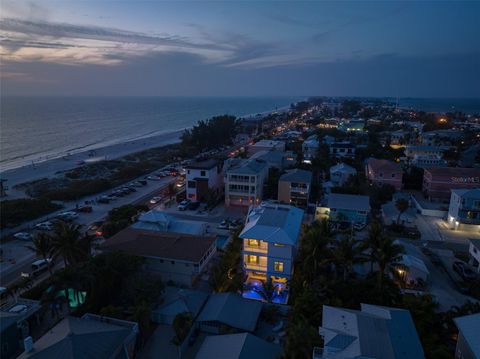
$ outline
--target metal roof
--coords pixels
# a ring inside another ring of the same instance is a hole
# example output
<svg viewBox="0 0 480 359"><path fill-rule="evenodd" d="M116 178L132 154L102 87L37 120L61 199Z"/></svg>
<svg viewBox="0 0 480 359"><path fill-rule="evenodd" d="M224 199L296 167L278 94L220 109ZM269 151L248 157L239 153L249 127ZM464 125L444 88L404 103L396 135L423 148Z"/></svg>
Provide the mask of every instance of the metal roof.
<svg viewBox="0 0 480 359"><path fill-rule="evenodd" d="M344 209L360 211L370 211L369 196L359 195L342 194L332 193L328 195L327 204L328 208Z"/></svg>
<svg viewBox="0 0 480 359"><path fill-rule="evenodd" d="M312 180L312 173L309 171L301 169L296 168L288 171L279 178L279 181L295 182L306 183L310 184Z"/></svg>
<svg viewBox="0 0 480 359"><path fill-rule="evenodd" d="M457 327L467 343L473 353L475 357L480 358L480 342L479 338L480 332L480 312L475 314L459 317L453 319Z"/></svg>
<svg viewBox="0 0 480 359"><path fill-rule="evenodd" d="M239 295L235 293L218 293L211 295L197 318L197 322L216 321L234 328L249 331L254 331L258 321L262 307L262 302L252 301L243 298Z"/></svg>
<svg viewBox="0 0 480 359"><path fill-rule="evenodd" d="M246 238L262 240L267 242L285 244L295 246L299 237L304 212L300 209L292 206L286 205L273 204L262 202L259 206L251 207L247 216L247 220L244 228L240 235L240 238Z"/></svg>
<svg viewBox="0 0 480 359"><path fill-rule="evenodd" d="M273 359L278 357L282 351L281 346L270 343L251 334L247 333L240 333L238 334L234 334L211 336L206 337L195 358L200 359L222 358L223 359Z"/></svg>

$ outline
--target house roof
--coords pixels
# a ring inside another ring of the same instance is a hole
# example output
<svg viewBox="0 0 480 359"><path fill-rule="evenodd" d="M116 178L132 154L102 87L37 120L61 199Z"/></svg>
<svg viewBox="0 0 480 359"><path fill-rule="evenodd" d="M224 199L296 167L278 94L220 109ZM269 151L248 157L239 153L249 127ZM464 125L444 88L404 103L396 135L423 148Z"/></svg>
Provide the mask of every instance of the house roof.
<svg viewBox="0 0 480 359"><path fill-rule="evenodd" d="M303 210L292 206L286 205L273 204L262 202L259 206L251 207L247 216L247 220L244 228L240 235L240 238L246 238L262 240L268 242L284 244L295 246L297 242L300 231L303 218Z"/></svg>
<svg viewBox="0 0 480 359"><path fill-rule="evenodd" d="M330 168L330 173L340 172L355 173L358 171L355 168L344 163L340 163L336 165L335 165Z"/></svg>
<svg viewBox="0 0 480 359"><path fill-rule="evenodd" d="M354 145L350 143L342 143L338 142L330 145L330 147L337 148L355 148L355 145Z"/></svg>
<svg viewBox="0 0 480 359"><path fill-rule="evenodd" d="M457 194L461 197L464 197L472 199L480 199L480 188L478 189L452 189L451 191ZM480 182L479 185L480 187Z"/></svg>
<svg viewBox="0 0 480 359"><path fill-rule="evenodd" d="M192 169L209 170L217 166L218 165L218 161L213 159L209 159L209 160L195 162L191 163L187 166L186 165L186 169Z"/></svg>
<svg viewBox="0 0 480 359"><path fill-rule="evenodd" d="M250 146L255 147L274 147L278 145L282 144L282 141L268 140L264 139L257 142Z"/></svg>
<svg viewBox="0 0 480 359"><path fill-rule="evenodd" d="M106 358L111 358L123 345L125 341L134 331L135 322L123 322L130 324L130 326L122 326L97 320L71 317L71 316L64 319L34 343L34 351L27 353L23 353L19 358L46 359L71 359Z"/></svg>
<svg viewBox="0 0 480 359"><path fill-rule="evenodd" d="M359 195L342 194L332 193L328 195L327 203L327 207L332 208L349 209L359 211L370 211L369 196Z"/></svg>
<svg viewBox="0 0 480 359"><path fill-rule="evenodd" d="M479 339L480 327L480 312L475 314L459 317L453 319L457 327L462 334L465 340L468 344L474 355L474 357L480 357L480 343Z"/></svg>
<svg viewBox="0 0 480 359"><path fill-rule="evenodd" d="M132 225L132 228L142 230L154 231L171 232L195 235L201 235L205 232L206 222L184 220L162 211L152 210L140 215L137 222Z"/></svg>
<svg viewBox="0 0 480 359"><path fill-rule="evenodd" d="M217 237L205 236L198 236L176 233L141 230L130 227L121 231L110 238L100 247L104 250L110 251L121 250L138 256L163 258L177 260L182 260L197 263L202 259L210 247L215 243Z"/></svg>
<svg viewBox="0 0 480 359"><path fill-rule="evenodd" d="M310 184L312 180L312 173L309 171L296 168L288 171L279 178L279 181L294 182L306 183Z"/></svg>
<svg viewBox="0 0 480 359"><path fill-rule="evenodd" d="M331 347L339 351L347 349L350 357L370 357L386 359L397 359L401 358L408 359L424 358L423 350L412 319L408 310L373 305L361 304L361 311L327 306L323 305L323 314L322 331L326 332L327 346L331 343Z"/></svg>
<svg viewBox="0 0 480 359"><path fill-rule="evenodd" d="M165 297L165 302L158 306L154 311L156 313L170 316L174 316L180 313L187 312L192 313L194 318L198 315L201 309L208 298L208 294L203 292L185 289L180 289L171 287L167 287L165 292L171 291L175 291L175 293L171 294L169 298Z"/></svg>
<svg viewBox="0 0 480 359"><path fill-rule="evenodd" d="M219 293L211 295L197 318L197 322L216 321L234 328L240 329L246 331L254 331L258 321L262 307L262 303L260 302L248 300L235 293Z"/></svg>
<svg viewBox="0 0 480 359"><path fill-rule="evenodd" d="M211 336L206 337L196 356L196 359L208 359L212 358L233 359L272 359L276 358L281 354L282 350L280 346L270 343L251 334L247 333L240 333L238 334L234 334Z"/></svg>
<svg viewBox="0 0 480 359"><path fill-rule="evenodd" d="M400 263L404 265L409 268L415 268L429 275L429 271L424 262L420 259L414 256L406 254L403 254Z"/></svg>
<svg viewBox="0 0 480 359"><path fill-rule="evenodd" d="M440 175L445 175L458 177L467 176L480 176L480 169L478 168L472 168L452 167L432 167L428 168L425 168L424 171L427 172L431 173L433 175L437 174Z"/></svg>
<svg viewBox="0 0 480 359"><path fill-rule="evenodd" d="M249 159L245 160L231 162L232 166L225 171L228 173L241 174L256 175L263 171L269 165L265 161L258 159Z"/></svg>
<svg viewBox="0 0 480 359"><path fill-rule="evenodd" d="M398 172L402 172L402 168L401 165L392 161L381 159L370 158L367 162L367 165L375 172L379 171Z"/></svg>
<svg viewBox="0 0 480 359"><path fill-rule="evenodd" d="M286 152L278 151L272 150L274 151L259 151L250 156L250 160L254 160L256 159L264 161L270 164L275 164L281 166L283 163L284 158L286 154Z"/></svg>

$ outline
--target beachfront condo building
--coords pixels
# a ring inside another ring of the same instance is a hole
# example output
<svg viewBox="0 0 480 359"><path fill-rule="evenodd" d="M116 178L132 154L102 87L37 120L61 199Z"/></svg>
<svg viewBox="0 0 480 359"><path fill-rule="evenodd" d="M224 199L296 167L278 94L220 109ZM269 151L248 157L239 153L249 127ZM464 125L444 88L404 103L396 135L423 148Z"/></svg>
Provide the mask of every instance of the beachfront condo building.
<svg viewBox="0 0 480 359"><path fill-rule="evenodd" d="M243 242L243 267L246 277L244 287L243 296L247 298L268 301L285 304L288 298L288 282L292 277L295 256L304 213L301 209L288 205L263 202L259 205L250 207L244 228L240 235Z"/></svg>
<svg viewBox="0 0 480 359"><path fill-rule="evenodd" d="M263 193L263 187L268 175L268 166L267 162L257 159L247 159L231 158L225 161L224 168L225 198L225 202L226 206L249 206L255 204L259 204L262 199Z"/></svg>
<svg viewBox="0 0 480 359"><path fill-rule="evenodd" d="M210 191L220 191L223 183L223 178L220 164L215 160L209 160L191 163L186 168L186 195L188 199L194 202L203 202L207 200Z"/></svg>

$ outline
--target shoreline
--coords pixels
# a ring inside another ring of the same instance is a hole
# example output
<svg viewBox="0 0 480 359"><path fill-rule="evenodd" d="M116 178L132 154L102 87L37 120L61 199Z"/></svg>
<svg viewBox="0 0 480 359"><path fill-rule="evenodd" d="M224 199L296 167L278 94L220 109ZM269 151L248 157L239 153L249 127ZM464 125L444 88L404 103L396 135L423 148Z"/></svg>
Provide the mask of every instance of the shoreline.
<svg viewBox="0 0 480 359"><path fill-rule="evenodd" d="M94 157L90 156L92 149L85 150L72 154L68 157L62 156L45 160L40 162L6 170L1 172L0 177L7 180L6 185L8 187L6 199L11 199L19 197L24 192L13 189L14 186L25 182L32 181L43 178L47 178L55 176L60 172L64 172L72 169L79 165L79 162L87 161L96 158L101 158L105 160L114 160L132 154L146 150L173 144L180 142L180 137L184 129L174 131L128 141L112 144L94 149Z"/></svg>

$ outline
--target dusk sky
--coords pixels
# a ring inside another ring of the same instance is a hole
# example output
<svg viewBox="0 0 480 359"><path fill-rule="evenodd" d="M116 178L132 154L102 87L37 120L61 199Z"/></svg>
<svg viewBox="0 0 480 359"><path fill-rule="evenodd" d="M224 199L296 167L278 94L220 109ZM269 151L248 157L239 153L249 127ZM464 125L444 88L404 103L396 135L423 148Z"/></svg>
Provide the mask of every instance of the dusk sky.
<svg viewBox="0 0 480 359"><path fill-rule="evenodd" d="M121 1L2 1L0 14L1 68L1 89L3 95L99 95L204 96L302 96L317 95L352 96L480 97L480 2L339 2L217 1L213 2Z"/></svg>

